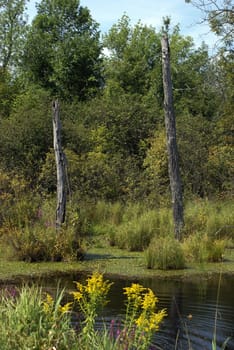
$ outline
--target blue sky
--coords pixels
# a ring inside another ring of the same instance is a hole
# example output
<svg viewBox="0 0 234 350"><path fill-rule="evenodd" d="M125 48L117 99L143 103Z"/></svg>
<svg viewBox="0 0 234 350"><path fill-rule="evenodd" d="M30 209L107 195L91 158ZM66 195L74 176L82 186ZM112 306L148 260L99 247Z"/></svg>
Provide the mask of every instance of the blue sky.
<svg viewBox="0 0 234 350"><path fill-rule="evenodd" d="M107 32L113 24L117 22L125 12L129 16L133 25L139 20L144 24L153 25L158 31L162 25L162 18L166 16L171 16L172 25L180 24L181 32L184 35L188 35L192 36L196 45L200 45L203 40L209 45L211 51L217 38L210 31L208 26L204 24L199 24L202 19L202 13L190 4L186 4L184 0L81 0L80 2L82 6L87 6L91 12L93 18L100 24L100 28L103 33ZM35 3L40 1L34 0L30 0L28 4L28 11L29 17L31 20L36 13Z"/></svg>

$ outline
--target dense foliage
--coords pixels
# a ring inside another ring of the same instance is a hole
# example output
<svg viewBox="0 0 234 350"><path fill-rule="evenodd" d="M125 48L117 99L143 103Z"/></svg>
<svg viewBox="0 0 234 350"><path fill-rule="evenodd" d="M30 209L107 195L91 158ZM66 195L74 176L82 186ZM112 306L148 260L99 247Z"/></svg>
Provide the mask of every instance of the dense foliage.
<svg viewBox="0 0 234 350"><path fill-rule="evenodd" d="M169 202L169 186L165 140L162 85L160 32L140 22L133 26L128 16L124 15L101 40L98 25L86 7L82 7L79 0L42 0L37 6L37 14L30 25L25 22L26 14L25 1L0 1L0 186L1 225L25 227L25 218L22 223L15 213L10 219L11 207L17 202L19 207L30 198L36 198L35 192L43 199L37 201L37 206L56 191L56 174L53 150L51 104L53 97L59 97L61 105L62 140L67 159L68 191L71 199L76 206L85 201L93 203L99 200L129 202L142 201L154 208ZM184 37L177 25L169 33L171 52L172 75L181 171L185 198L197 197L208 198L228 196L232 189L233 170L232 166L233 154L232 144L233 130L233 51L231 47L232 37L224 38L222 46L213 58L209 56L207 44L196 47L191 37ZM224 14L215 20L209 17L212 30L220 36L223 32ZM32 224L36 208L32 208L28 219ZM233 13L229 14L227 25L233 21Z"/></svg>

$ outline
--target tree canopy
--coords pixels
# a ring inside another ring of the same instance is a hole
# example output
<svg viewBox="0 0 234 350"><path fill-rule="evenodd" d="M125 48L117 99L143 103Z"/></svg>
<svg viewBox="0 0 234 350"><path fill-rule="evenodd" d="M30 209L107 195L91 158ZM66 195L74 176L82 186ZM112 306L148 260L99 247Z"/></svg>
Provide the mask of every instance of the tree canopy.
<svg viewBox="0 0 234 350"><path fill-rule="evenodd" d="M98 25L92 18L88 8L80 6L80 0L56 0L52 1L48 0L42 0L37 6L38 12L32 23L25 43L22 67L26 71L29 79L47 89L50 89L53 94L66 98L76 97L80 99L83 99L93 95L101 85L101 45L99 39Z"/></svg>
<svg viewBox="0 0 234 350"><path fill-rule="evenodd" d="M18 63L22 49L23 42L26 29L26 18L25 14L26 0L10 0L6 1L2 0L0 2L0 67L4 69L14 69Z"/></svg>
<svg viewBox="0 0 234 350"><path fill-rule="evenodd" d="M111 201L143 200L153 205L168 201L169 186L165 147L161 47L161 32L140 22L133 25L130 18L125 14L111 28L108 33L101 37L98 24L92 17L88 8L81 6L79 0L42 0L37 6L37 14L30 24L26 24L26 1L0 1L0 53L0 171L8 176L21 176L31 186L46 195L55 192L55 166L51 150L52 146L51 100L55 97L59 97L61 108L62 140L67 159L70 189L78 198L105 199ZM208 46L204 43L199 47L195 46L192 38L181 34L179 24L168 32L171 51L171 67L178 139L179 162L185 196L215 196L229 193L232 187L232 169L231 165L233 129L233 53L230 42L220 30L219 34L224 43L217 51L214 58L209 55ZM205 5L206 1L194 1L193 5ZM209 11L215 10L217 1L211 1L212 7ZM12 22L6 20L7 13L14 18ZM229 1L223 1L224 6L230 6ZM228 17L229 25L232 19Z"/></svg>

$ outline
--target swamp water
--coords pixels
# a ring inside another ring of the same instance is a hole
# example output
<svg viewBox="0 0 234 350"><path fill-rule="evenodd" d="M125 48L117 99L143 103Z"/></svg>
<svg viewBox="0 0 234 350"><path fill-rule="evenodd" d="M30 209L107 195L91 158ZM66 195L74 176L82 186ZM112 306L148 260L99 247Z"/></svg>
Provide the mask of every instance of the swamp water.
<svg viewBox="0 0 234 350"><path fill-rule="evenodd" d="M216 338L217 350L222 349L222 344L230 337L225 349L228 350L234 350L234 276L228 277L222 275L218 304L217 303L217 295L219 283L219 276L208 279L194 278L194 281L177 281L156 279L150 278L145 279L129 280L125 278L107 278L114 283L109 294L109 302L97 323L98 328L103 327L103 320L108 328L111 324L111 320L115 320L116 327L118 327L118 320L122 319L124 315L124 301L123 288L131 285L132 282L141 284L145 287L151 288L159 299L158 309L166 308L168 314L153 340L153 349L174 350L212 350L212 341L216 322ZM65 286L69 291L74 290L74 285L73 281L77 281L77 275L71 275L69 277L43 281L42 285L50 289L56 288L59 280L61 286ZM86 276L82 276L81 281L83 282Z"/></svg>

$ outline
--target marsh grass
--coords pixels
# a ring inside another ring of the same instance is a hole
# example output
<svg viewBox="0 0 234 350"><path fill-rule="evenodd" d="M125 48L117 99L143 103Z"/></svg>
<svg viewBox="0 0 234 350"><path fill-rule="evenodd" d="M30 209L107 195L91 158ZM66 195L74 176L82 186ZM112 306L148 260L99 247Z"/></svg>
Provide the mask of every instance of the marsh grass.
<svg viewBox="0 0 234 350"><path fill-rule="evenodd" d="M114 334L113 329L104 326L101 330L95 330L95 321L101 308L107 304L107 295L112 284L108 280L104 280L103 275L96 272L87 278L84 284L77 282L75 291L70 293L74 297L69 303L64 303L64 290L58 291L55 297L43 292L41 288L35 286L27 287L17 290L13 288L3 291L0 297L0 334L1 350L26 350L30 349L41 350L57 349L62 350L112 350L132 350L136 349L143 350L148 350L154 332L158 330L161 323L166 314L165 310L157 310L158 299L150 289L135 283L123 289L127 299L126 304L126 314L119 327L119 334ZM75 304L78 304L79 317L76 323L78 327L76 331L72 324L72 316Z"/></svg>
<svg viewBox="0 0 234 350"><path fill-rule="evenodd" d="M117 247L131 251L142 251L146 249L149 245L151 241L154 236L160 237L161 236L166 236L173 231L173 226L172 219L170 211L163 208L156 211L151 209L147 209L138 205L132 205L126 209L126 213L124 213L122 222L117 225L114 229L110 230L110 239Z"/></svg>
<svg viewBox="0 0 234 350"><path fill-rule="evenodd" d="M147 268L152 269L168 270L171 269L175 270L179 269L183 269L185 266L185 259L183 250L181 244L172 236L167 237L158 237L160 238L155 237L151 242L148 248L145 252L146 264Z"/></svg>
<svg viewBox="0 0 234 350"><path fill-rule="evenodd" d="M152 240L173 235L172 208L150 208L142 203L130 203L124 204L119 202L113 203L101 201L95 202L89 201L76 203L72 199L67 205L67 220L61 231L60 235L56 237L55 222L55 198L46 198L42 204L36 196L35 203L26 205L26 196L21 198L17 198L15 209L11 208L10 215L6 215L6 207L1 208L4 219L0 231L0 239L2 244L12 247L5 250L14 255L16 259L27 261L69 261L82 257L85 249L94 246L104 247L107 241L110 246L114 246L131 251L143 251L149 248ZM232 200L221 201L195 200L185 205L185 225L183 230L184 250L187 262L195 262L218 261L222 260L226 244L233 246L234 226L234 220L233 216L234 206Z"/></svg>
<svg viewBox="0 0 234 350"><path fill-rule="evenodd" d="M89 218L92 233L95 237L102 236L107 238L111 246L115 246L130 251L142 251L148 248L151 241L155 237L168 237L173 235L173 224L171 208L159 208L151 209L140 203L130 203L126 205L118 203L113 203L98 202L92 209L92 217ZM234 222L233 215L234 207L232 201L228 200L223 202L217 201L212 202L207 200L195 200L186 204L185 209L185 226L183 230L184 242L185 240L184 248L188 261L195 261L199 262L210 261L219 261L222 257L223 252L225 248L225 242L232 241L234 229Z"/></svg>
<svg viewBox="0 0 234 350"><path fill-rule="evenodd" d="M185 207L185 226L184 230L187 235L192 234L196 232L201 232L209 237L214 239L229 238L233 239L234 229L234 219L233 215L234 209L234 202L231 200L218 201L200 200L195 200L195 201L187 203Z"/></svg>
<svg viewBox="0 0 234 350"><path fill-rule="evenodd" d="M68 314L60 312L60 303L63 296L63 292L60 292L57 297L55 302L51 303L51 308L47 313L45 310L45 297L41 289L35 286L31 287L24 286L21 290L18 290L16 295L11 292L7 293L1 295L0 304L1 313L0 314L0 336L1 350L10 350L46 349L54 347L62 349L74 349L72 345L75 338L75 333L70 324L70 319Z"/></svg>

